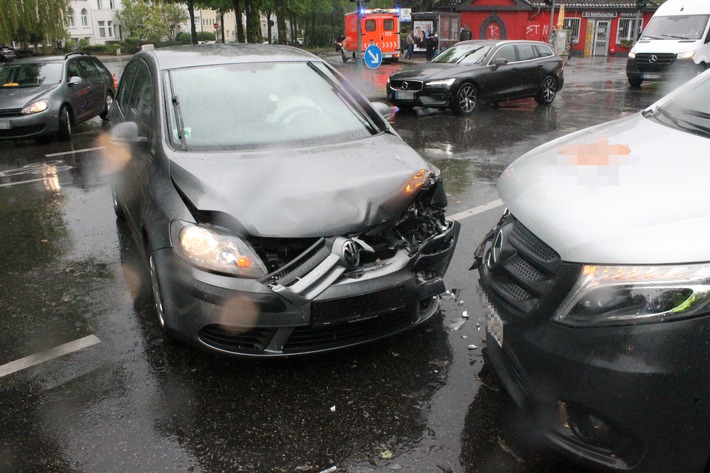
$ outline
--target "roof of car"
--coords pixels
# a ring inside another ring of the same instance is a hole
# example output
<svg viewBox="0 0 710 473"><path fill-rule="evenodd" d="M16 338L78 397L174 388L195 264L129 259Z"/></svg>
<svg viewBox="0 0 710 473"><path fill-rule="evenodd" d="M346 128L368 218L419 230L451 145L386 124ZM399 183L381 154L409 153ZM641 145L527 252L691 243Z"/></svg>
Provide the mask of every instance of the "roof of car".
<svg viewBox="0 0 710 473"><path fill-rule="evenodd" d="M493 46L507 44L537 44L549 46L549 44L540 41L526 40L467 40L456 44L484 44L489 46Z"/></svg>
<svg viewBox="0 0 710 473"><path fill-rule="evenodd" d="M297 48L283 45L229 43L227 44L219 43L215 44L191 45L146 50L136 54L138 56L153 57L157 64L159 69L164 70L185 67L232 63L268 62L320 60L317 56Z"/></svg>
<svg viewBox="0 0 710 473"><path fill-rule="evenodd" d="M69 58L73 56L96 57L92 55L87 53L73 52L65 55L41 56L36 56L13 59L13 63L18 63L59 62L65 62Z"/></svg>

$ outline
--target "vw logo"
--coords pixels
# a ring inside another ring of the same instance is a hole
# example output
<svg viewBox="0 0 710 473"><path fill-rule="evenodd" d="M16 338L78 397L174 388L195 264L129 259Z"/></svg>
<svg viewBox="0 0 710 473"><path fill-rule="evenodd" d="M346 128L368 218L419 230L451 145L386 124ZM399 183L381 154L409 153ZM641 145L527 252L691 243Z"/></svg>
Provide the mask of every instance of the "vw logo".
<svg viewBox="0 0 710 473"><path fill-rule="evenodd" d="M486 265L489 270L493 270L500 262L502 252L503 244L504 239L502 230L498 230L498 231L494 240L493 245L488 254L486 261Z"/></svg>
<svg viewBox="0 0 710 473"><path fill-rule="evenodd" d="M410 87L409 86L408 82L404 81L403 83L402 81L401 88L402 90L406 90Z"/></svg>
<svg viewBox="0 0 710 473"><path fill-rule="evenodd" d="M352 270L358 267L360 262L359 251L359 246L352 240L348 239L343 242L341 249L341 253L340 258L342 263L348 270Z"/></svg>
<svg viewBox="0 0 710 473"><path fill-rule="evenodd" d="M658 59L658 57L654 54L649 57L649 63L656 63Z"/></svg>

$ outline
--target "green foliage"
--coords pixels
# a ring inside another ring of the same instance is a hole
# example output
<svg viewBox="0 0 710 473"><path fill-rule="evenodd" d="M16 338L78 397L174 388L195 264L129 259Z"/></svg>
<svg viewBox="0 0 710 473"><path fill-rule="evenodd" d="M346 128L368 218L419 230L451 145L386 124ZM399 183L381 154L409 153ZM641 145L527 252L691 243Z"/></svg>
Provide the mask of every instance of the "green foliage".
<svg viewBox="0 0 710 473"><path fill-rule="evenodd" d="M0 0L0 43L7 43L13 40L29 43L38 43L64 41L69 37L65 27L65 20L69 7L69 0Z"/></svg>
<svg viewBox="0 0 710 473"><path fill-rule="evenodd" d="M137 42L145 42L156 43L168 38L172 38L178 25L188 19L186 13L176 4L147 0L123 0L124 10L117 12L117 16L123 26Z"/></svg>

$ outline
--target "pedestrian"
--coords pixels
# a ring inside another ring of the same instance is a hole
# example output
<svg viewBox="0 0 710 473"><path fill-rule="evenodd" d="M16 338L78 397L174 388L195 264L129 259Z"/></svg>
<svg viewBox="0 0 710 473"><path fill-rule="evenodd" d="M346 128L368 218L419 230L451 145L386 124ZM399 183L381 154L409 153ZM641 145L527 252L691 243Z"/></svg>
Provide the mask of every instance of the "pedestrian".
<svg viewBox="0 0 710 473"><path fill-rule="evenodd" d="M406 39L407 47L406 59L411 59L413 55L414 44L415 42L414 33L410 30L408 34Z"/></svg>
<svg viewBox="0 0 710 473"><path fill-rule="evenodd" d="M431 61L435 57L438 46L438 35L435 33L429 35L426 44L426 60Z"/></svg>

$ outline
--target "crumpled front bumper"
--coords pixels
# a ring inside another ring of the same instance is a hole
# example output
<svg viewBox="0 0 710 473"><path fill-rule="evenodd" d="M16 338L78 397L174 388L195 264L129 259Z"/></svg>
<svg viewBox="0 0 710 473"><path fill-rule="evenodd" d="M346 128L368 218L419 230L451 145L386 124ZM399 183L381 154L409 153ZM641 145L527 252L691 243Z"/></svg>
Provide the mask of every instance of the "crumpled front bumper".
<svg viewBox="0 0 710 473"><path fill-rule="evenodd" d="M459 222L447 222L446 230L420 247L414 255L401 248L390 258L363 265L354 270L348 270L341 265L340 258L327 255L329 242L325 241L293 265L293 275L285 274L260 280L238 278L204 272L177 258L170 247L153 252L167 317L166 328L171 334L213 351L249 357L275 357L320 352L356 345L386 337L423 323L436 313L439 305L437 295L444 292L443 276L450 262L457 242L460 226ZM309 263L309 259L319 263Z"/></svg>

